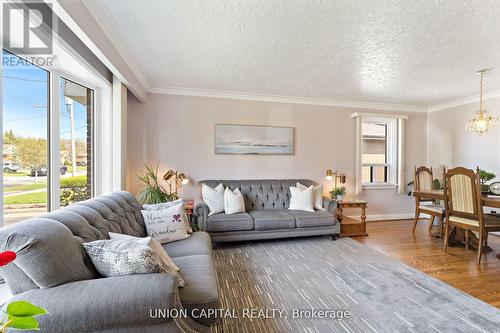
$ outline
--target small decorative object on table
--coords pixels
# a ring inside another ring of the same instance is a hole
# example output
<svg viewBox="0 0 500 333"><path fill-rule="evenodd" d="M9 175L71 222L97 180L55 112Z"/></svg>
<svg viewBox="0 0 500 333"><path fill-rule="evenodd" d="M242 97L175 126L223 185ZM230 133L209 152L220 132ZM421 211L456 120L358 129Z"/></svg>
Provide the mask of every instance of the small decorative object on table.
<svg viewBox="0 0 500 333"><path fill-rule="evenodd" d="M489 189L492 194L496 195L500 195L500 182L497 181L490 184Z"/></svg>
<svg viewBox="0 0 500 333"><path fill-rule="evenodd" d="M483 170L478 167L477 168L477 173L479 174L481 186L481 192L486 193L490 191L490 185L486 184L497 176L493 173L489 172L485 170Z"/></svg>
<svg viewBox="0 0 500 333"><path fill-rule="evenodd" d="M333 199L342 201L346 193L346 187L344 186L334 188L331 192L330 190L330 197Z"/></svg>

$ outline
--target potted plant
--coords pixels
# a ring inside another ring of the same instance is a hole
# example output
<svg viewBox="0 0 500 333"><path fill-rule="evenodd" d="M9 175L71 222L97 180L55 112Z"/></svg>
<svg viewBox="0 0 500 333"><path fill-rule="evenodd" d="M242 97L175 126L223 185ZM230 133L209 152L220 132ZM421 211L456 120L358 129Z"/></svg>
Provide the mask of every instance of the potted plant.
<svg viewBox="0 0 500 333"><path fill-rule="evenodd" d="M481 169L478 169L481 185L481 191L484 192L489 192L489 185L486 183L494 179L496 176L495 174Z"/></svg>
<svg viewBox="0 0 500 333"><path fill-rule="evenodd" d="M344 186L334 188L331 192L330 190L330 196L332 199L339 200L339 201L342 200L346 193L346 187Z"/></svg>
<svg viewBox="0 0 500 333"><path fill-rule="evenodd" d="M178 199L177 193L171 193L162 186L158 177L158 173L159 161L155 169L150 164L145 164L146 172L143 176L137 176L140 181L145 184L137 196L138 201L142 204L156 204L171 201Z"/></svg>

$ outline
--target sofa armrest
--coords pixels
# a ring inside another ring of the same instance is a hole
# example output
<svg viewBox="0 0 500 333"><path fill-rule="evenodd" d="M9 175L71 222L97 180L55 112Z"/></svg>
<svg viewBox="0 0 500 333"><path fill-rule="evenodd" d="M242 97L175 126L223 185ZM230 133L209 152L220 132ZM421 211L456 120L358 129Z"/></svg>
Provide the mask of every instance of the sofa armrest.
<svg viewBox="0 0 500 333"><path fill-rule="evenodd" d="M201 231L207 231L207 220L209 212L209 208L207 204L201 199L195 199L193 213L196 218L196 220Z"/></svg>
<svg viewBox="0 0 500 333"><path fill-rule="evenodd" d="M45 289L32 289L16 295L6 303L17 300L24 300L47 310L48 314L37 317L41 332L94 332L119 327L158 325L164 323L168 325L172 318L155 318L150 315L150 309L166 309L181 308L179 298L176 277L172 274L157 273L153 274L141 274L77 281Z"/></svg>
<svg viewBox="0 0 500 333"><path fill-rule="evenodd" d="M327 197L323 197L323 205L325 209L329 212L335 213L337 208L337 201L333 199Z"/></svg>

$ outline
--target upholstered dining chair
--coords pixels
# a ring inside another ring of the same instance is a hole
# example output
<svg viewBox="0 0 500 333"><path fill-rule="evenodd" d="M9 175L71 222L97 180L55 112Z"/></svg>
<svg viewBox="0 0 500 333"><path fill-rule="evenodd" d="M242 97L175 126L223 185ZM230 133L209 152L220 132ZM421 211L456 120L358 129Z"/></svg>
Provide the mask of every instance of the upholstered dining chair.
<svg viewBox="0 0 500 333"><path fill-rule="evenodd" d="M445 173L444 186L446 213L446 223L444 249L445 253L447 250L450 227L453 226L460 228L465 229L465 235L466 249L469 241L468 233L471 231L477 232L479 236L477 259L477 264L481 263L482 251L483 247L487 242L487 236L489 232L500 231L500 217L495 215L485 214L484 215L481 194L480 176L474 170L461 167L457 167L449 170Z"/></svg>
<svg viewBox="0 0 500 333"><path fill-rule="evenodd" d="M434 202L431 202L431 204L425 204L421 197L415 197L415 217L413 227L413 231L414 233L421 213L427 214L431 216L428 228L430 233L435 220L438 217L440 225L440 235L442 238L443 232L445 213L445 207ZM414 187L416 191L433 191L433 172L432 167L428 168L424 166L419 167L415 167L414 174Z"/></svg>

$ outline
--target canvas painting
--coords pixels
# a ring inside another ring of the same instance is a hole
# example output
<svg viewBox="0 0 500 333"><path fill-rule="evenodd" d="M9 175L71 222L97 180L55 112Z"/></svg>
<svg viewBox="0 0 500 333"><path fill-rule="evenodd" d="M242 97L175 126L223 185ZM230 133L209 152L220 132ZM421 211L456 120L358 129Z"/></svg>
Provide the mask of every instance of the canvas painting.
<svg viewBox="0 0 500 333"><path fill-rule="evenodd" d="M285 155L294 154L294 129L290 127L251 126L249 125L215 125L215 154L234 154Z"/></svg>

